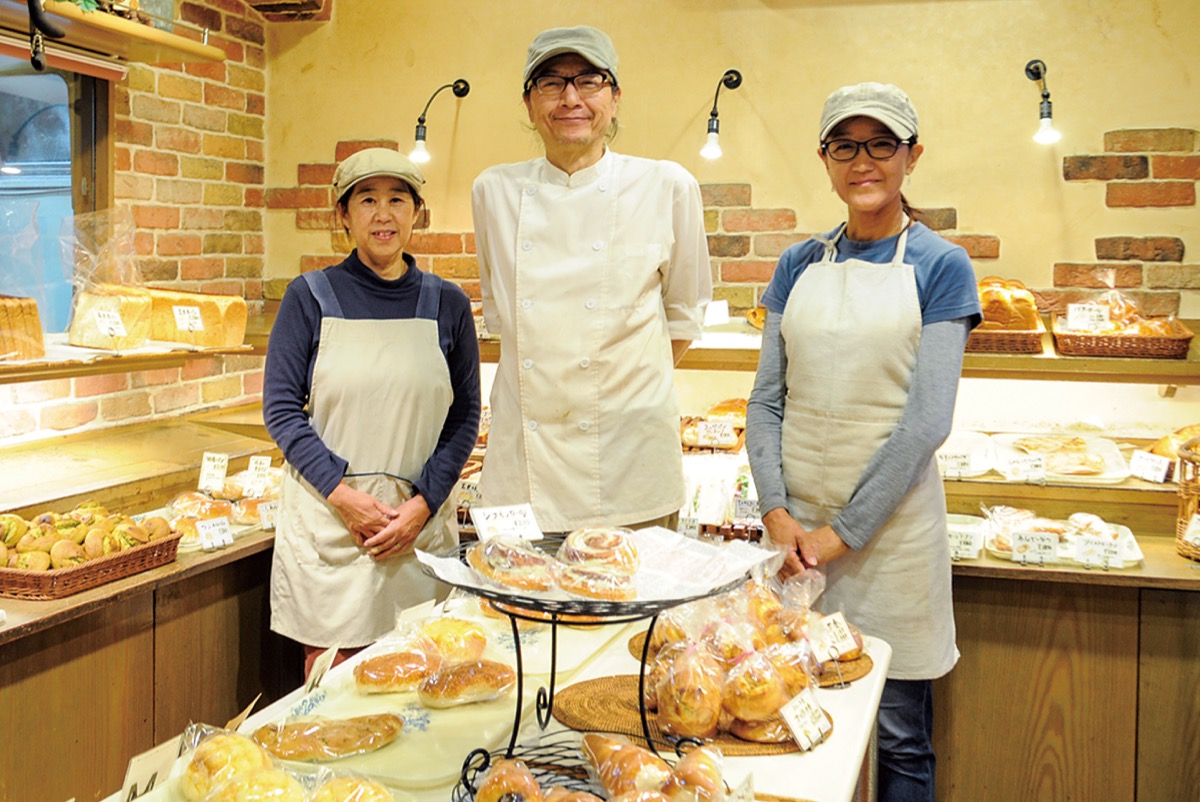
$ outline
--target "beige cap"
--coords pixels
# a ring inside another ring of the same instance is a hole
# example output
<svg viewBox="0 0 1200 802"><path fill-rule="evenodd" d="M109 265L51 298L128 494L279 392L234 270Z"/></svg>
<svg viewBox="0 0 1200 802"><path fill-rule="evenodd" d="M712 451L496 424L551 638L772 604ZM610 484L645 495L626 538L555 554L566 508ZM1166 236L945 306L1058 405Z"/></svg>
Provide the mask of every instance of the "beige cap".
<svg viewBox="0 0 1200 802"><path fill-rule="evenodd" d="M578 54L587 60L595 67L606 71L612 76L613 84L617 84L618 58L610 36L591 26L576 26L576 27L548 29L539 34L529 46L522 82L527 85L537 67L552 57L568 53Z"/></svg>
<svg viewBox="0 0 1200 802"><path fill-rule="evenodd" d="M409 185L416 197L420 198L420 188L425 182L422 174L417 166L406 156L394 150L377 147L361 150L344 159L335 170L333 184L336 198L340 199L358 182L371 177L388 176L402 179Z"/></svg>
<svg viewBox="0 0 1200 802"><path fill-rule="evenodd" d="M855 85L842 87L830 94L825 103L820 122L820 141L824 141L835 126L847 119L858 116L870 117L883 123L900 139L907 140L918 135L918 117L915 108L906 94L895 85L870 82Z"/></svg>

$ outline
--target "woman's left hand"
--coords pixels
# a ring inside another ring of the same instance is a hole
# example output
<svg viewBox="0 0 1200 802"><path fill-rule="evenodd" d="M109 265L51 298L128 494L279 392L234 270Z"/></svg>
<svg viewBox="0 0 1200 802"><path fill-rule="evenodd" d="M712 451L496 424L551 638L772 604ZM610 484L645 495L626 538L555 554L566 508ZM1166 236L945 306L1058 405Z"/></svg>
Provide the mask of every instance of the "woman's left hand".
<svg viewBox="0 0 1200 802"><path fill-rule="evenodd" d="M830 526L825 526L818 529L803 532L797 539L801 556L806 567L813 567L826 564L848 553L850 549Z"/></svg>
<svg viewBox="0 0 1200 802"><path fill-rule="evenodd" d="M387 525L375 534L363 541L362 545L375 561L381 561L409 551L431 514L429 507L422 495L416 495L399 506L394 517Z"/></svg>

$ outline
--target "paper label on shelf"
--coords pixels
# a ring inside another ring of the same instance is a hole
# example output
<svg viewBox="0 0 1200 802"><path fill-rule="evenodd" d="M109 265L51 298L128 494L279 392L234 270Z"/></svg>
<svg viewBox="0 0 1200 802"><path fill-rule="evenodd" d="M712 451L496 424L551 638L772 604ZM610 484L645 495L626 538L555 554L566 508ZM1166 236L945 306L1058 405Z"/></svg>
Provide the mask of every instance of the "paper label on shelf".
<svg viewBox="0 0 1200 802"><path fill-rule="evenodd" d="M968 529L951 527L949 531L950 550L951 558L955 560L972 559L978 558L980 549L978 532Z"/></svg>
<svg viewBox="0 0 1200 802"><path fill-rule="evenodd" d="M1130 471L1133 476L1148 481L1158 483L1165 483L1173 463L1169 458L1153 454L1143 450L1136 450L1132 453L1129 463Z"/></svg>
<svg viewBox="0 0 1200 802"><path fill-rule="evenodd" d="M1025 564L1046 564L1058 562L1058 537L1055 533L1039 532L1017 532L1012 535L1013 547L1011 560Z"/></svg>
<svg viewBox="0 0 1200 802"><path fill-rule="evenodd" d="M727 802L756 802L753 781L753 774L749 773L742 782L732 789L730 793L726 798Z"/></svg>
<svg viewBox="0 0 1200 802"><path fill-rule="evenodd" d="M736 498L734 501L734 520L741 523L761 524L757 499L743 498Z"/></svg>
<svg viewBox="0 0 1200 802"><path fill-rule="evenodd" d="M699 534L699 519L694 516L683 517L681 516L678 523L677 530L678 534L691 538L698 538Z"/></svg>
<svg viewBox="0 0 1200 802"><path fill-rule="evenodd" d="M1095 331L1110 328L1109 306L1092 303L1077 303L1067 305L1067 329L1073 331Z"/></svg>
<svg viewBox="0 0 1200 802"><path fill-rule="evenodd" d="M319 686L322 679L331 667L341 644L335 644L327 649L318 656L313 663L313 667L305 684L304 689L304 694L308 694Z"/></svg>
<svg viewBox="0 0 1200 802"><path fill-rule="evenodd" d="M269 480L269 471L271 464L271 458L267 456L250 456L248 468L248 480L245 486L247 496L254 498L261 498L266 491Z"/></svg>
<svg viewBox="0 0 1200 802"><path fill-rule="evenodd" d="M229 455L215 452L204 452L202 460L198 485L198 490L206 492L218 492L223 489L227 475Z"/></svg>
<svg viewBox="0 0 1200 802"><path fill-rule="evenodd" d="M960 476L970 471L971 465L971 455L966 452L940 452L936 455L940 471L943 476Z"/></svg>
<svg viewBox="0 0 1200 802"><path fill-rule="evenodd" d="M1110 536L1096 535L1083 535L1076 540L1075 547L1075 560L1083 565L1107 568L1124 568L1125 564L1122 555L1121 543Z"/></svg>
<svg viewBox="0 0 1200 802"><path fill-rule="evenodd" d="M707 327L721 325L729 322L730 318L729 311L729 305L727 300L713 300L706 305L703 325Z"/></svg>
<svg viewBox="0 0 1200 802"><path fill-rule="evenodd" d="M157 787L165 786L173 764L179 755L183 737L182 734L132 758L129 762L119 799L124 802L146 796Z"/></svg>
<svg viewBox="0 0 1200 802"><path fill-rule="evenodd" d="M781 708L780 713L791 731L798 746L803 750L807 750L821 742L832 728L811 687L807 687Z"/></svg>
<svg viewBox="0 0 1200 802"><path fill-rule="evenodd" d="M127 331L124 326L123 321L114 309L94 308L93 313L93 318L99 331L110 337L123 337L127 336Z"/></svg>
<svg viewBox="0 0 1200 802"><path fill-rule="evenodd" d="M702 420L696 424L697 446L715 447L737 441L737 435L731 422L727 421L718 421Z"/></svg>
<svg viewBox="0 0 1200 802"><path fill-rule="evenodd" d="M1024 454L1011 458L1005 466L1003 473L1008 481L1044 481L1046 477L1045 458L1043 454Z"/></svg>
<svg viewBox="0 0 1200 802"><path fill-rule="evenodd" d="M265 531L273 531L275 528L278 509L278 501L263 502L259 507L260 523L261 529Z"/></svg>
<svg viewBox="0 0 1200 802"><path fill-rule="evenodd" d="M1183 536L1183 540L1190 545L1194 547L1200 548L1200 512L1192 516L1186 528Z"/></svg>
<svg viewBox="0 0 1200 802"><path fill-rule="evenodd" d="M210 550L227 546L233 543L232 531L228 517L221 517L196 521L196 527L203 550Z"/></svg>
<svg viewBox="0 0 1200 802"><path fill-rule="evenodd" d="M201 309L197 306L183 306L175 305L173 310L177 328L180 331L194 332L204 330L204 326L201 314Z"/></svg>
<svg viewBox="0 0 1200 802"><path fill-rule="evenodd" d="M543 538L543 534L536 522L530 503L521 504L487 507L472 507L470 512L479 540L483 541L500 536L523 538L529 540L538 540Z"/></svg>
<svg viewBox="0 0 1200 802"><path fill-rule="evenodd" d="M838 611L830 615L824 616L809 624L808 636L814 653L822 660L831 660L859 647L842 612Z"/></svg>

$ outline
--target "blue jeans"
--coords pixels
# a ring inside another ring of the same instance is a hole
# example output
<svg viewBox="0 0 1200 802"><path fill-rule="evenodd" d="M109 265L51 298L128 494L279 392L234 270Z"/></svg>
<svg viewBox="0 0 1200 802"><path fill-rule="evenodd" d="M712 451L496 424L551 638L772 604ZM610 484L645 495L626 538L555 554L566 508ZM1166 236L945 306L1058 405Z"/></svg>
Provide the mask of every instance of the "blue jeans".
<svg viewBox="0 0 1200 802"><path fill-rule="evenodd" d="M933 719L933 686L930 680L899 680L887 679L883 690L878 716L878 802L934 802L935 758L932 741Z"/></svg>

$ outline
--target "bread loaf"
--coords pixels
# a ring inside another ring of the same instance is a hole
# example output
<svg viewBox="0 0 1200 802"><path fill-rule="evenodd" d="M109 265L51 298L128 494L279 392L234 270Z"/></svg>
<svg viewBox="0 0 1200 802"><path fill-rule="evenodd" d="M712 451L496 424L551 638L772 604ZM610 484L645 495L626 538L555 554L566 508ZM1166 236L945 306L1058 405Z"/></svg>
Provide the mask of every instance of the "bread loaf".
<svg viewBox="0 0 1200 802"><path fill-rule="evenodd" d="M408 648L366 659L355 666L353 671L359 692L365 694L402 692L415 690L421 681L438 669L441 663L441 657L432 641L422 636Z"/></svg>
<svg viewBox="0 0 1200 802"><path fill-rule="evenodd" d="M721 754L712 747L700 747L689 752L676 764L669 779L662 789L662 793L673 802L724 802L727 798L723 776Z"/></svg>
<svg viewBox="0 0 1200 802"><path fill-rule="evenodd" d="M507 664L486 660L473 660L454 663L443 663L439 669L422 680L418 687L418 695L423 705L432 708L444 708L477 702L494 700L506 694L516 685L516 672Z"/></svg>
<svg viewBox="0 0 1200 802"><path fill-rule="evenodd" d="M1153 454L1174 460L1179 458L1178 449L1192 439L1200 436L1200 424L1194 424L1182 428L1173 433L1162 438L1154 443L1149 450Z"/></svg>
<svg viewBox="0 0 1200 802"><path fill-rule="evenodd" d="M247 307L244 299L238 296L216 295L155 288L146 290L152 302L151 339L205 347L234 347L243 345L247 320Z"/></svg>
<svg viewBox="0 0 1200 802"><path fill-rule="evenodd" d="M664 760L648 750L624 740L589 732L582 737L582 752L593 770L597 780L611 798L625 793L644 791L659 791L670 777L671 768Z"/></svg>
<svg viewBox="0 0 1200 802"><path fill-rule="evenodd" d="M524 763L518 760L500 759L494 762L484 775L474 795L474 802L542 802L543 798L538 782Z"/></svg>
<svg viewBox="0 0 1200 802"><path fill-rule="evenodd" d="M194 802L203 798L216 787L241 774L271 768L271 760L267 751L250 739L234 733L218 733L201 742L196 748L179 784L180 789L185 799Z"/></svg>
<svg viewBox="0 0 1200 802"><path fill-rule="evenodd" d="M387 788L373 780L356 777L335 777L322 784L312 796L310 802L395 802L395 798Z"/></svg>
<svg viewBox="0 0 1200 802"><path fill-rule="evenodd" d="M68 334L68 344L76 346L113 350L126 350L144 346L151 334L151 300L142 289L115 285L98 285L92 289L79 292L76 296L72 319ZM120 320L120 329L111 323L115 318Z"/></svg>
<svg viewBox="0 0 1200 802"><path fill-rule="evenodd" d="M390 712L345 719L316 719L263 725L253 733L253 740L279 758L298 761L326 761L376 750L394 741L403 729L403 718Z"/></svg>
<svg viewBox="0 0 1200 802"><path fill-rule="evenodd" d="M988 277L979 282L978 289L984 318L979 328L983 330L1017 330L1028 331L1038 329L1040 320L1034 296L1020 281L1003 279L996 277Z"/></svg>
<svg viewBox="0 0 1200 802"><path fill-rule="evenodd" d="M0 295L0 361L5 360L34 359L46 356L40 319L35 299Z"/></svg>

